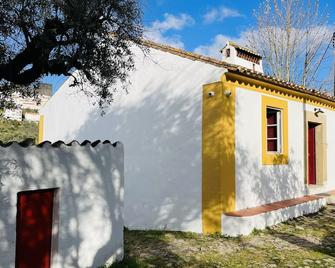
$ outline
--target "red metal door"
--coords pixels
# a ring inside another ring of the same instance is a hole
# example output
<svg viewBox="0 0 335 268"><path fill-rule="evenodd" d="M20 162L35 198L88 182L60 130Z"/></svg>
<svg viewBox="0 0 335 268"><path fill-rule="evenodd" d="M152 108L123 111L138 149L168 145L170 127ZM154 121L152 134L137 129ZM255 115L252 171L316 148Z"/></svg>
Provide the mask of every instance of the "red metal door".
<svg viewBox="0 0 335 268"><path fill-rule="evenodd" d="M308 126L308 183L311 184L316 184L316 162L315 143L315 129L316 125L314 124L309 123Z"/></svg>
<svg viewBox="0 0 335 268"><path fill-rule="evenodd" d="M16 244L16 268L50 268L51 252L52 224L54 189L48 189L48 190L28 191L18 193L17 208Z"/></svg>

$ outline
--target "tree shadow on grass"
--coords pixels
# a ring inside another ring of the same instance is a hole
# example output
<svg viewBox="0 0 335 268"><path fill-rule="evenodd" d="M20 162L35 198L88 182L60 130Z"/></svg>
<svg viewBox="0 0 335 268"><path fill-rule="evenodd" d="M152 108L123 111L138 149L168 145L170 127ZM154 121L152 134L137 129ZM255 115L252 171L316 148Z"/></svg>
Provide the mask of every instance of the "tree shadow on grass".
<svg viewBox="0 0 335 268"><path fill-rule="evenodd" d="M335 212L335 204L329 204L326 208L317 213L310 214L307 216L308 221L307 225L298 230L296 233L292 232L288 233L283 231L272 229L269 230L269 234L275 237L283 240L289 243L304 249L328 255L331 257L335 257L335 225L333 224L334 220ZM310 237L314 239L307 239L308 234L308 230L305 231L305 228L309 229L318 230L322 229L327 232L324 234L320 234L321 237L318 241L317 235L312 233ZM286 224L293 225L294 222L298 227L301 223L302 216L296 219L290 221ZM298 232L302 232L299 236Z"/></svg>
<svg viewBox="0 0 335 268"><path fill-rule="evenodd" d="M170 244L166 237L167 233L168 234L172 232L158 231L129 231L126 229L124 233L125 241L125 253L124 260L118 263L114 263L110 268L127 267L147 267L151 265L155 265L157 267L181 267L186 264L185 260L179 255L173 252ZM187 233L179 233L183 234L187 235Z"/></svg>
<svg viewBox="0 0 335 268"><path fill-rule="evenodd" d="M227 240L229 244L238 244L245 245L244 239L240 237L234 238L223 237L221 234L208 235L204 235L188 232L162 231L131 231L125 230L125 255L123 261L112 265L107 268L136 267L197 267L231 267L226 263L225 254L219 250L225 247ZM231 252L226 252L228 257L234 250ZM230 245L230 248L234 246Z"/></svg>

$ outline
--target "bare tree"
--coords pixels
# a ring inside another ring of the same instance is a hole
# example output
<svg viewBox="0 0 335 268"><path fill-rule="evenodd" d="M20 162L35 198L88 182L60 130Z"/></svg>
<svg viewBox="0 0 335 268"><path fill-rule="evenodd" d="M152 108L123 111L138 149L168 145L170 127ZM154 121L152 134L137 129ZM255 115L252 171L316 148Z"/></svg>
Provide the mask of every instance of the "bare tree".
<svg viewBox="0 0 335 268"><path fill-rule="evenodd" d="M300 84L304 86L315 86L320 71L320 66L329 59L330 53L329 47L332 35L332 32L328 24L328 13L320 11L319 0L264 0L260 5L258 10L254 12L258 25L247 34L247 45L259 51L265 59L265 68L268 73L282 79Z"/></svg>

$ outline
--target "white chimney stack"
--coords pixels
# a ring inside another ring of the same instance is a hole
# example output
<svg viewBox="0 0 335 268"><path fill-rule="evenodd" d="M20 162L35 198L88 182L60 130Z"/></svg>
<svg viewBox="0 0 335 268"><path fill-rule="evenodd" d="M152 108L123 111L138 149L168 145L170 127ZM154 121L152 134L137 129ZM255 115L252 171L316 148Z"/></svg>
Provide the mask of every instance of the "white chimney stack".
<svg viewBox="0 0 335 268"><path fill-rule="evenodd" d="M229 41L228 41L224 48L219 51L222 53L223 57L223 61L228 63L231 64L238 65L251 70L257 72L263 73L262 61L262 57L256 52L250 49L241 46L233 42Z"/></svg>

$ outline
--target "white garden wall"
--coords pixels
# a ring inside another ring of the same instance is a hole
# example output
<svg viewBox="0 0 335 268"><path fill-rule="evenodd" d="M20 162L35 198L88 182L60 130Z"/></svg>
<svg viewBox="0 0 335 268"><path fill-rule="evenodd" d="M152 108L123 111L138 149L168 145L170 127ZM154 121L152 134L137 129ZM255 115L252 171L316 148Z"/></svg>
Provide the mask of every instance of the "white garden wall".
<svg viewBox="0 0 335 268"><path fill-rule="evenodd" d="M202 232L201 213L201 199L202 109L202 85L211 82L218 81L223 73L223 69L201 62L188 59L152 48L150 52L146 57L141 50L136 50L136 71L130 75L129 95L122 92L121 96L117 96L105 116L101 117L98 107L94 107L87 98L69 86L70 80L66 81L43 109L42 113L45 117L44 140L55 141L59 139L67 141L74 139L81 141L85 139L102 139L121 140L125 145L125 225L132 229L163 229Z"/></svg>
<svg viewBox="0 0 335 268"><path fill-rule="evenodd" d="M123 186L123 147L121 143L112 144L108 143L100 143L93 147L90 143L83 145L73 142L69 146L59 143L52 146L48 143L38 146L23 147L15 143L7 147L0 146L0 257L0 268L11 268L15 266L16 209L17 193L22 191L54 188L58 188L57 202L59 207L58 215L59 223L54 222L53 228L54 236L52 243L55 249L52 261L52 268L97 267L108 261L123 258L123 197L124 193Z"/></svg>

